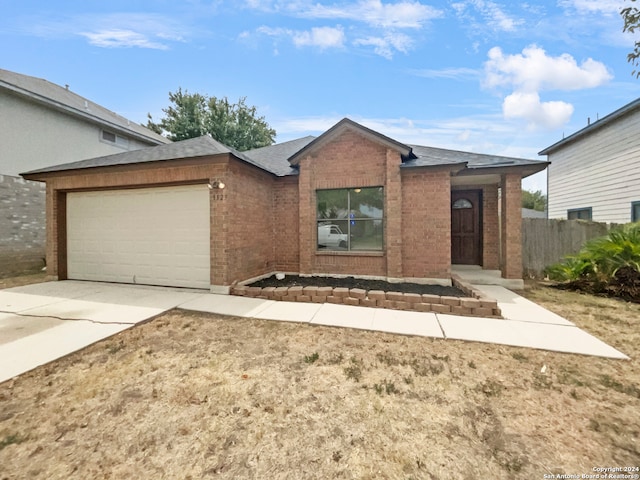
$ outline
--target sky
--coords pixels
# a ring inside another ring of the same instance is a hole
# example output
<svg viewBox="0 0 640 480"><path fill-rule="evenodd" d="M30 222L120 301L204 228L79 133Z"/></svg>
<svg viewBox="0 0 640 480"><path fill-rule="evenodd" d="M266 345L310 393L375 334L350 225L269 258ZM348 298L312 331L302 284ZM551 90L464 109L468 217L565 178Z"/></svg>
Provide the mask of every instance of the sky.
<svg viewBox="0 0 640 480"><path fill-rule="evenodd" d="M640 97L640 79L634 78L627 56L640 34L623 34L619 12L630 0L564 0L523 2L480 0L429 1L425 0L310 0L216 0L113 0L106 2L91 0L0 0L0 68L49 80L143 125L149 112L157 122L169 103L168 94L179 89L236 101L243 96L277 132L277 142L323 133L345 116L401 142L474 152L544 160L537 152ZM523 189L546 191L546 173L523 180Z"/></svg>

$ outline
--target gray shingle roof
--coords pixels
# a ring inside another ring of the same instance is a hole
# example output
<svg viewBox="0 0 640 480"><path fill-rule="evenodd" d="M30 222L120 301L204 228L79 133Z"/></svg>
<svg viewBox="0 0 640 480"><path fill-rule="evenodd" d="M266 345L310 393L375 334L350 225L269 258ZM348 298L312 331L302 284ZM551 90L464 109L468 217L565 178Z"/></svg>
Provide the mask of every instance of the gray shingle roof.
<svg viewBox="0 0 640 480"><path fill-rule="evenodd" d="M207 135L200 137L158 146L54 166L28 172L22 175L34 175L43 173L112 166L201 157L226 153L231 154L240 160L253 165L276 176L298 175L298 169L291 166L290 160L314 142L317 137L310 136L244 152L239 152L226 146ZM526 167L526 175L545 169L548 162L543 161L457 151L431 147L401 144L410 153L403 156L402 168L429 167L447 165L457 165L469 172L475 169L521 167Z"/></svg>
<svg viewBox="0 0 640 480"><path fill-rule="evenodd" d="M279 176L294 175L299 171L290 165L288 159L312 142L317 137L311 136L301 138L289 141L248 151L244 152L245 156L251 158L258 164L263 165L266 169Z"/></svg>
<svg viewBox="0 0 640 480"><path fill-rule="evenodd" d="M91 168L152 162L186 158L194 158L225 153L230 153L241 155L207 135L200 137L158 146L152 147L84 160L48 167L28 172L23 175Z"/></svg>
<svg viewBox="0 0 640 480"><path fill-rule="evenodd" d="M538 165L547 164L542 161L519 158L459 151L439 148L415 145L410 145L416 158L406 160L403 165L404 168L446 165L465 164L467 168L471 169Z"/></svg>
<svg viewBox="0 0 640 480"><path fill-rule="evenodd" d="M4 89L50 107L104 126L149 144L156 145L169 143L169 140L144 127L129 120L67 89L42 79L0 69L0 89Z"/></svg>

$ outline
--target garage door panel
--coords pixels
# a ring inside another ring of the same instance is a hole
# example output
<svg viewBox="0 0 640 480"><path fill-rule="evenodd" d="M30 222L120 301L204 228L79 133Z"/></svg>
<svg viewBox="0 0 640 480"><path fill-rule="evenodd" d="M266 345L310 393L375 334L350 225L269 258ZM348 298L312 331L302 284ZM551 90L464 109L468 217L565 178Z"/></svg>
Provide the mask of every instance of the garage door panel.
<svg viewBox="0 0 640 480"><path fill-rule="evenodd" d="M210 274L209 192L206 186L185 186L127 190L69 193L67 197L67 243L68 275L70 279L90 280L201 288L209 288Z"/></svg>

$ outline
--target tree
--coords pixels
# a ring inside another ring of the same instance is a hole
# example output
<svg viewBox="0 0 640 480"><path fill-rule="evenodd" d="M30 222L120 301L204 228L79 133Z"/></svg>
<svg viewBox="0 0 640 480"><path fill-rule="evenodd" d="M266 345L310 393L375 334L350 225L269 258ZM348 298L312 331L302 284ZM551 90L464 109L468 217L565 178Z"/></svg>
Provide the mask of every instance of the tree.
<svg viewBox="0 0 640 480"><path fill-rule="evenodd" d="M522 208L533 209L539 211L543 211L546 209L547 197L540 191L530 192L532 191L522 190Z"/></svg>
<svg viewBox="0 0 640 480"><path fill-rule="evenodd" d="M620 12L624 22L623 32L635 33L637 29L640 30L640 9L635 6L629 6L624 8ZM635 46L633 51L627 55L627 60L635 67L640 66L640 41L636 41ZM636 78L640 78L640 69L634 69L631 74L636 76ZM637 0L625 0L633 3Z"/></svg>
<svg viewBox="0 0 640 480"><path fill-rule="evenodd" d="M182 91L180 87L175 93L169 92L170 107L163 109L165 116L157 124L148 113L147 128L161 134L166 134L170 140L175 141L198 137L207 134L225 145L240 151L244 151L273 144L275 139L276 131L269 126L264 117L258 116L256 107L246 105L246 97L241 97L237 103L230 103L227 97L222 98L210 97L196 93L192 94Z"/></svg>

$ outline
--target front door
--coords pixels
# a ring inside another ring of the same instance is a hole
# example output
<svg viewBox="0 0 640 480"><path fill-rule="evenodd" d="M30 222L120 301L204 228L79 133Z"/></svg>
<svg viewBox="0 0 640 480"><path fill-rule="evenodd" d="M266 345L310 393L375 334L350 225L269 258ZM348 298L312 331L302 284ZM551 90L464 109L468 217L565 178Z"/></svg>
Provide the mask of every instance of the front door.
<svg viewBox="0 0 640 480"><path fill-rule="evenodd" d="M452 264L481 265L481 259L482 244L481 237L481 190L466 190L464 191L451 191L451 242L452 240L451 252Z"/></svg>

